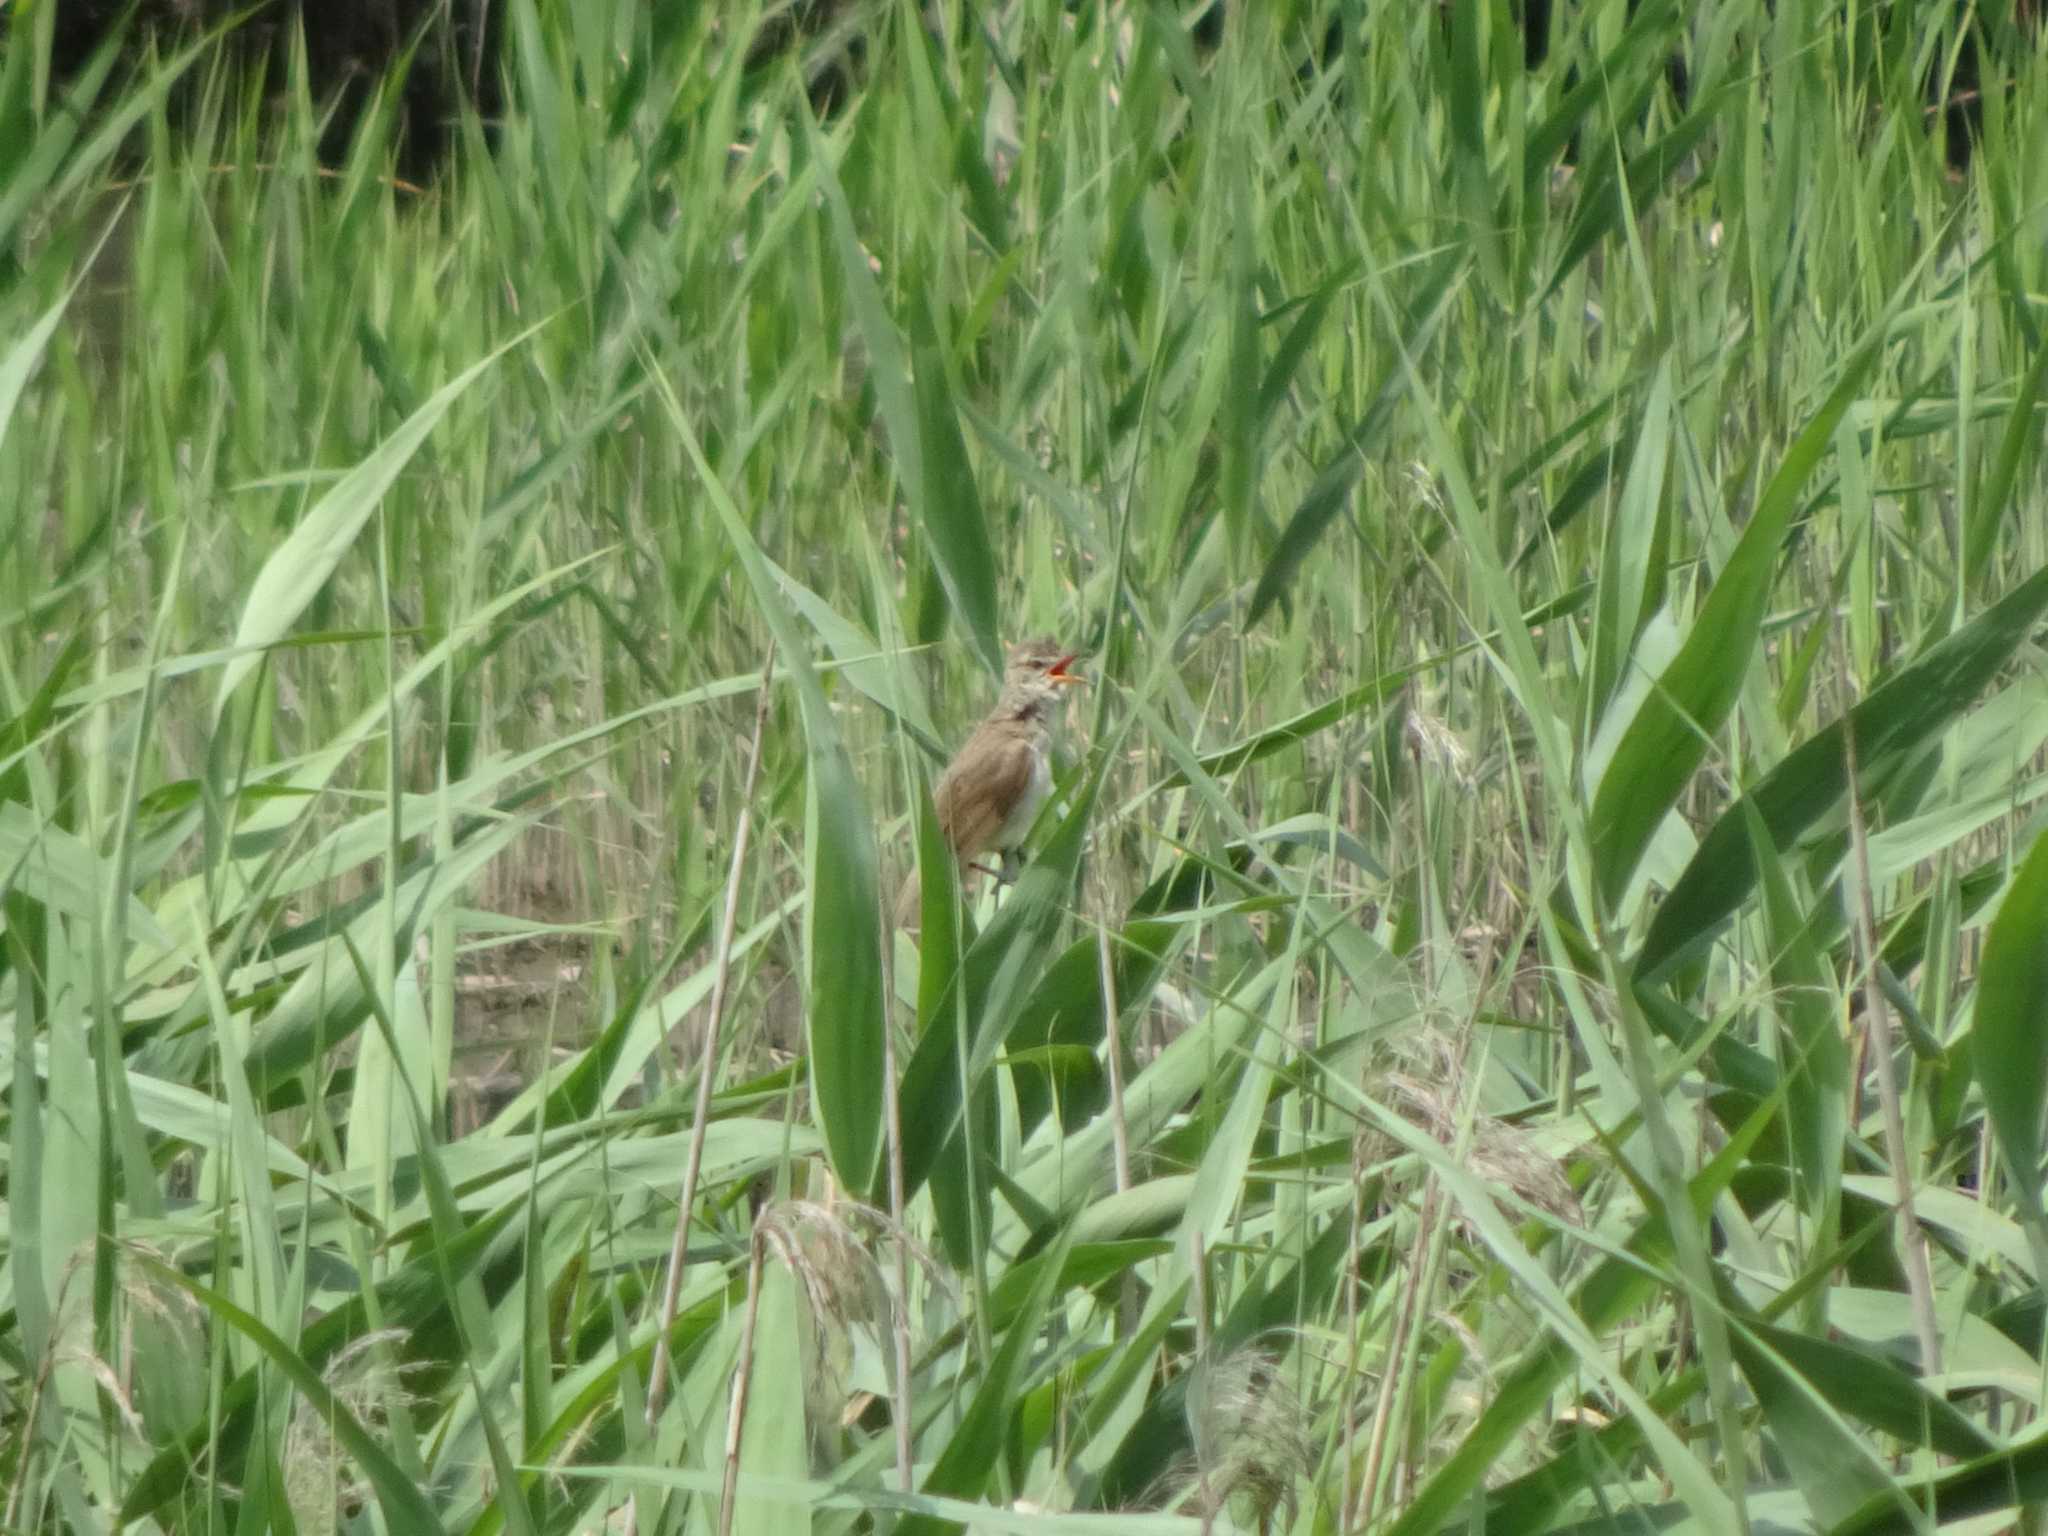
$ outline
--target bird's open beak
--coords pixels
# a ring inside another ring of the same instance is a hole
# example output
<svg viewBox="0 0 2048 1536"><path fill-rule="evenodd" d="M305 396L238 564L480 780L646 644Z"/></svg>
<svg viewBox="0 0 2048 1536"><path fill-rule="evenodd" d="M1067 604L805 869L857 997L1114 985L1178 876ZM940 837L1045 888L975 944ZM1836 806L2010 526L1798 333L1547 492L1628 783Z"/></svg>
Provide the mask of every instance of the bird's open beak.
<svg viewBox="0 0 2048 1536"><path fill-rule="evenodd" d="M1069 672L1068 667L1078 659L1078 652L1063 657L1049 668L1047 674L1048 680L1056 684L1077 685L1085 685L1087 680L1083 677Z"/></svg>

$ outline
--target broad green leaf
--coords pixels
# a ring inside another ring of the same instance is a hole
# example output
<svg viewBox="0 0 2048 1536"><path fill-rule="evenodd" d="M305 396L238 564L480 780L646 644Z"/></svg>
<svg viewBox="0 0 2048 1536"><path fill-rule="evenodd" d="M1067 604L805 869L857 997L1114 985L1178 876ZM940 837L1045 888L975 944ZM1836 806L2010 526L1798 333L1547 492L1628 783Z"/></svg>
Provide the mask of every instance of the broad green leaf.
<svg viewBox="0 0 2048 1536"><path fill-rule="evenodd" d="M1431 1536L1454 1517L1464 1501L1481 1490L1501 1451L1531 1418L1543 1412L1553 1393L1575 1368L1576 1353L1557 1333L1548 1333L1501 1376L1484 1412L1450 1456L1422 1483L1414 1499L1389 1529L1389 1536ZM1666 1267L1671 1263L1671 1238L1664 1219L1659 1215L1642 1222L1628 1242L1629 1258L1605 1258L1577 1285L1571 1304L1584 1330L1595 1335L1603 1334L1655 1294L1661 1283L1649 1266ZM1761 1108L1739 1129L1719 1155L1692 1180L1691 1196L1704 1214L1741 1166L1772 1116Z"/></svg>
<svg viewBox="0 0 2048 1536"><path fill-rule="evenodd" d="M1994 1448L1993 1438L1966 1414L1903 1367L1854 1343L1821 1337L1753 1319L1745 1321L1738 1333L1775 1353L1779 1369L1797 1374L1809 1389L1844 1418L1869 1425L1907 1445L1927 1445L1948 1456L1967 1458L1983 1455ZM1840 1454L1868 1455L1840 1448Z"/></svg>
<svg viewBox="0 0 2048 1536"><path fill-rule="evenodd" d="M2014 1219L1965 1190L1925 1185L1915 1190L1915 1215L1926 1228L1946 1234L1951 1244L1977 1261L1995 1266L2009 1265L2032 1280L2034 1259L2024 1231ZM1888 1174L1847 1174L1842 1175L1841 1188L1883 1208L1896 1199L1896 1188Z"/></svg>
<svg viewBox="0 0 2048 1536"><path fill-rule="evenodd" d="M753 1359L741 1363L751 1376L743 1435L738 1448L741 1470L748 1479L800 1477L808 1470L805 1390L807 1366L803 1356L798 1278L778 1259L763 1266ZM735 1496L733 1530L752 1536L774 1536L787 1530L787 1512L774 1501L759 1499L743 1487Z"/></svg>
<svg viewBox="0 0 2048 1536"><path fill-rule="evenodd" d="M217 1319L254 1344L317 1412L326 1426L363 1471L392 1527L427 1534L445 1529L413 1478L408 1477L348 1406L330 1388L319 1372L261 1321L214 1290L195 1281L176 1268L142 1254L136 1260L161 1282L187 1293Z"/></svg>
<svg viewBox="0 0 2048 1536"><path fill-rule="evenodd" d="M882 1164L884 994L881 947L883 915L878 887L878 853L873 821L835 717L813 670L795 619L731 496L713 471L674 391L660 378L656 387L675 431L687 451L708 500L748 578L758 607L796 683L805 729L809 780L805 836L806 880L809 902L805 927L810 1075L816 1113L838 1175L851 1188L868 1189Z"/></svg>
<svg viewBox="0 0 2048 1536"><path fill-rule="evenodd" d="M2048 1440L2035 1431L2020 1445L1991 1453L1929 1479L1922 1478L1904 1482L1900 1490L1877 1496L1868 1506L1829 1528L1825 1536L1922 1536L1931 1520L1944 1528L1970 1518L2011 1510L2048 1498ZM1902 1508L1901 1491L1907 1502Z"/></svg>
<svg viewBox="0 0 2048 1536"><path fill-rule="evenodd" d="M973 648L987 663L993 657L999 672L1002 649L997 611L995 554L960 426L948 366L927 302L920 300L913 308L911 367L919 421L916 440L924 454L923 505L919 510L948 599Z"/></svg>
<svg viewBox="0 0 2048 1536"><path fill-rule="evenodd" d="M238 653L224 665L212 708L216 730L235 688L259 662L261 649L283 640L355 542L384 495L453 404L514 342L473 364L434 394L390 436L308 509L295 528L269 556L248 593L233 643Z"/></svg>
<svg viewBox="0 0 2048 1536"><path fill-rule="evenodd" d="M1645 620L1656 609L1655 588L1661 577L1655 557L1662 541L1665 476L1673 429L1671 363L1668 354L1659 361L1641 417L1635 449L1621 495L1607 523L1603 539L1592 640L1593 661L1587 678L1586 719L1596 721L1616 696Z"/></svg>
<svg viewBox="0 0 2048 1536"><path fill-rule="evenodd" d="M108 867L90 848L63 828L40 821L26 806L0 800L0 890L17 889L56 912L88 922L97 917ZM177 948L176 942L159 924L154 913L132 894L126 900L126 924L131 935L168 954Z"/></svg>
<svg viewBox="0 0 2048 1536"><path fill-rule="evenodd" d="M1940 639L1866 695L1848 715L1862 772L1873 781L1899 758L1932 739L1972 702L2027 637L2048 606L2048 571L2043 569L1958 631ZM1732 808L1721 815L1657 913L1635 962L1639 977L1655 979L1705 941L1748 895L1756 878L1745 814ZM1799 745L1747 791L1775 846L1784 848L1840 801L1846 784L1840 719Z"/></svg>
<svg viewBox="0 0 2048 1536"><path fill-rule="evenodd" d="M10 424L24 388L37 367L50 337L55 331L76 288L74 283L0 358L0 447L4 447Z"/></svg>
<svg viewBox="0 0 2048 1536"><path fill-rule="evenodd" d="M1267 993L1266 1018L1249 1043L1243 1071L1235 1083L1195 1175L1169 1275L1175 1281L1193 1272L1195 1255L1216 1246L1246 1188L1246 1177L1256 1140L1264 1128L1270 1089L1290 1036L1292 991L1282 984L1283 974L1292 974L1300 952L1292 947L1271 962L1275 973L1269 984L1254 983ZM1297 945L1301 929L1298 923L1290 930Z"/></svg>
<svg viewBox="0 0 2048 1536"><path fill-rule="evenodd" d="M1836 1406L1771 1346L1784 1341L1781 1335L1765 1338L1738 1324L1729 1331L1734 1355L1757 1400L1765 1424L1815 1516L1826 1523L1845 1517L1891 1486L1887 1470L1872 1448L1859 1440Z"/></svg>
<svg viewBox="0 0 2048 1536"><path fill-rule="evenodd" d="M1799 1246L1803 1258L1831 1248L1836 1240L1843 1150L1846 1135L1849 1052L1836 1018L1835 989L1812 936L1808 910L1800 899L1760 817L1752 807L1747 811L1753 852L1762 876L1763 911L1779 1045L1779 1069L1785 1088L1786 1129L1802 1221ZM1816 1329L1825 1326L1824 1293L1815 1294L1810 1321Z"/></svg>
<svg viewBox="0 0 2048 1536"><path fill-rule="evenodd" d="M1041 1325L1072 1246L1073 1234L1070 1225L1054 1240L1034 1278L1029 1293L1009 1325L974 1394L921 1488L925 1494L961 1498L981 1498L1006 1454L1016 1405L1024 1387ZM913 1517L897 1529L913 1536L933 1536L961 1528L929 1517Z"/></svg>
<svg viewBox="0 0 2048 1536"><path fill-rule="evenodd" d="M1882 351L1884 328L1878 327L1849 359L1828 398L1788 449L1694 621L1680 651L1647 694L1595 790L1588 827L1599 894L1609 904L1620 901L1653 834L1708 751L1735 702L1754 655L1787 528L1797 508L1800 491L1826 451L1838 421L1858 395Z"/></svg>
<svg viewBox="0 0 2048 1536"><path fill-rule="evenodd" d="M2043 1218L2042 1115L2048 1092L2048 835L2038 838L2013 879L1986 938L1973 1005L1971 1059L2007 1177L2014 1186L2017 1207L2036 1254L2035 1273L2048 1273L2048 1218Z"/></svg>
<svg viewBox="0 0 2048 1536"><path fill-rule="evenodd" d="M1914 1334L1911 1299L1905 1290L1849 1284L1832 1286L1829 1301L1830 1325L1836 1335L1849 1342L1888 1356L1910 1369L1918 1369L1919 1349ZM2029 1397L2038 1391L2038 1362L2025 1348L1974 1311L1961 1311L1942 1317L1943 1367L1962 1376L1994 1379Z"/></svg>
<svg viewBox="0 0 2048 1536"><path fill-rule="evenodd" d="M834 247L854 317L868 350L869 368L905 500L930 542L931 554L951 605L976 652L991 671L1001 673L1003 660L995 609L995 566L986 525L975 493L929 309L914 307L915 340L911 356L888 313L859 237L848 200L832 160L832 150L807 115L804 127L827 207Z"/></svg>
<svg viewBox="0 0 2048 1536"><path fill-rule="evenodd" d="M1218 195L1230 213L1226 220L1218 299L1227 318L1224 327L1226 367L1233 378L1247 381L1259 372L1259 325L1255 247L1260 210L1250 164L1243 154L1230 154L1218 165ZM1219 503L1232 550L1246 551L1265 425L1259 392L1242 388L1225 392L1218 408L1217 420L1220 439Z"/></svg>
<svg viewBox="0 0 2048 1536"><path fill-rule="evenodd" d="M1392 425L1395 408L1406 392L1407 380L1400 366L1389 366L1369 405L1297 506L1255 587L1245 625L1254 627L1287 592L1326 531L1346 505L1370 457L1380 449ZM1462 245L1439 254L1406 312L1404 343L1411 355L1425 350L1444 315L1456 281L1470 257Z"/></svg>

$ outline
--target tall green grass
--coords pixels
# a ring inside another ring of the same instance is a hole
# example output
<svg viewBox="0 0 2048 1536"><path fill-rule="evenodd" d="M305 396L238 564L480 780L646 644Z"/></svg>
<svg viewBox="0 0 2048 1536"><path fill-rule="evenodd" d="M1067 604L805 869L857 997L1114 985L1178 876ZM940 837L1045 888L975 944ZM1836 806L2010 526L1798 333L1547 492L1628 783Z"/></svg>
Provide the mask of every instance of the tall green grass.
<svg viewBox="0 0 2048 1536"><path fill-rule="evenodd" d="M0 1452L6 1530L1640 1531L1999 1529L2046 1494L2041 1107L2048 1081L2042 406L2048 56L2025 30L1928 8L1747 1L1559 6L1535 69L1504 6L1231 5L1215 46L1166 4L859 5L805 34L788 6L505 5L503 118L462 117L438 181L395 179L396 78L331 165L301 58L266 100L213 36L50 80L48 0L15 18L0 80L0 1072L5 1099ZM1091 653L1056 799L1017 886L955 904L922 786L988 700L1004 640L1051 630ZM1921 89L1953 68L1965 23L1994 43L1966 172ZM527 1076L474 1116L481 1036ZM917 938L887 927L900 881L923 874Z"/></svg>

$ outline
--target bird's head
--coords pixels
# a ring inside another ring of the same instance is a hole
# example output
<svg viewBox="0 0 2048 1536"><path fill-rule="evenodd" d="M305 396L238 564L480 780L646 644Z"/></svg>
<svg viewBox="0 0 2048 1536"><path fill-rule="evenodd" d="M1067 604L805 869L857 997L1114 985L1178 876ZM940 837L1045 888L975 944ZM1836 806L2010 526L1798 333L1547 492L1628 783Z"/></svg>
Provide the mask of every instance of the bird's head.
<svg viewBox="0 0 2048 1536"><path fill-rule="evenodd" d="M1085 684L1085 679L1070 669L1079 656L1050 638L1041 638L1025 642L1011 650L1006 670L1004 692L1005 710L1020 716L1042 717L1058 705L1063 687Z"/></svg>
<svg viewBox="0 0 2048 1536"><path fill-rule="evenodd" d="M1011 651L1006 672L1006 683L1039 682L1052 687L1083 684L1085 679L1069 670L1078 657L1078 653L1070 651L1051 638L1038 638L1020 644Z"/></svg>

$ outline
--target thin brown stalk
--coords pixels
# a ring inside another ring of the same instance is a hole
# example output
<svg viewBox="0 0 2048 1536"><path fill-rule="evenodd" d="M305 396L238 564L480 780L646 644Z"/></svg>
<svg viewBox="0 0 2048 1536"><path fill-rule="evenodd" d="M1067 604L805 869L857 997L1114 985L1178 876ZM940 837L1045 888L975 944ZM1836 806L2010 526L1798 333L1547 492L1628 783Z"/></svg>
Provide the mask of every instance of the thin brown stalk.
<svg viewBox="0 0 2048 1536"><path fill-rule="evenodd" d="M19 1458L16 1474L9 1489L4 1516L4 1529L11 1531L21 1528L17 1522L21 1498L30 1485L30 1475L34 1454L40 1447L38 1420L42 1400L50 1380L55 1361L55 1343L53 1338L39 1363L32 1384L22 1424Z"/></svg>
<svg viewBox="0 0 2048 1536"><path fill-rule="evenodd" d="M1886 1156L1891 1167L1896 1203L1897 1240L1907 1281L1924 1376L1940 1373L1940 1347L1925 1237L1915 1212L1912 1170L1908 1163L1901 1101L1895 1066L1895 1034L1876 970L1879 964L1865 822L1859 791L1855 737L1850 710L1844 707L1842 719L1852 858L1855 864L1854 928L1865 1003L1864 1009L1869 1061L1878 1081ZM1845 655L1841 675L1850 676Z"/></svg>
<svg viewBox="0 0 2048 1536"><path fill-rule="evenodd" d="M669 1338L679 1304L681 1278L687 1266L689 1225L700 1175L736 931L740 893L751 828L751 812L760 770L774 659L774 645L771 640L764 660L747 772L736 822L734 847L714 961L714 980L700 1059L692 1127L646 1396L645 1421L651 1430L665 1401L669 1358Z"/></svg>
<svg viewBox="0 0 2048 1536"><path fill-rule="evenodd" d="M888 1161L890 1216L893 1229L896 1291L892 1331L894 1362L892 1407L899 1486L905 1493L912 1492L911 1349L909 1333L910 1279L912 1270L909 1229L905 1217L905 1187L893 1004L894 994L892 964L893 932L884 928L884 988L888 1006L884 1009L883 1052L885 1129Z"/></svg>
<svg viewBox="0 0 2048 1536"><path fill-rule="evenodd" d="M1351 1168L1353 1197L1345 1259L1345 1323L1348 1342L1344 1376L1342 1479L1338 1506L1345 1530L1353 1528L1355 1520L1352 1447L1357 1437L1357 1384L1360 1378L1362 1347L1360 1325L1361 1253L1358 1239L1365 1223L1365 1178L1362 1164L1355 1151Z"/></svg>
<svg viewBox="0 0 2048 1536"><path fill-rule="evenodd" d="M1434 1172L1427 1176L1418 1217L1418 1242L1415 1262L1410 1266L1386 1355L1388 1366L1382 1377L1368 1442L1366 1458L1355 1493L1356 1500L1344 1528L1360 1529L1375 1501L1390 1434L1408 1343L1417 1326L1425 1280L1432 1268L1433 1245L1431 1239L1436 1227L1440 1188Z"/></svg>
<svg viewBox="0 0 2048 1536"><path fill-rule="evenodd" d="M212 176L227 176L251 171L267 173L289 170L296 174L296 166L288 167L274 161L256 161L248 164L224 163L207 167L205 174ZM424 197L428 191L427 187L393 175L372 178L375 183L414 196ZM114 181L108 184L107 191L123 191L132 190L155 180L155 176L137 176ZM312 169L316 179L339 182L347 179L352 172L325 166L317 166Z"/></svg>
<svg viewBox="0 0 2048 1536"><path fill-rule="evenodd" d="M1432 1280L1437 1249L1441 1187L1435 1171L1427 1172L1418 1214L1416 1254L1406 1276L1388 1344L1363 1467L1355 1491L1356 1503L1348 1513L1345 1529L1360 1528L1377 1502L1392 1426L1409 1378L1408 1355L1415 1346L1423 1300ZM1464 1072L1470 1036L1469 1030L1460 1033L1449 1066L1448 1080L1463 1094ZM1425 736L1412 727L1416 717L1411 713L1408 740L1420 782L1427 783L1430 765L1424 749ZM1454 1155L1463 1157L1471 1134L1471 1120L1465 1115Z"/></svg>
<svg viewBox="0 0 2048 1536"><path fill-rule="evenodd" d="M1098 926L1098 956L1110 1101L1111 1126L1113 1141L1115 1190L1120 1194L1132 1188L1130 1145L1123 1092L1119 1008L1114 978L1111 938L1107 926ZM1126 1269L1120 1287L1119 1314L1121 1328L1127 1335L1137 1327L1139 1309L1135 1274Z"/></svg>
<svg viewBox="0 0 2048 1536"><path fill-rule="evenodd" d="M744 1421L750 1388L754 1341L765 1262L765 1245L763 1229L757 1225L751 1244L747 1299L737 1362L732 1386L726 1436L718 1536L730 1536L736 1503L736 1492Z"/></svg>
<svg viewBox="0 0 2048 1536"><path fill-rule="evenodd" d="M1207 1364L1211 1362L1211 1333L1208 1308L1206 1259L1206 1245L1200 1229L1191 1232L1190 1255L1190 1300L1196 1328L1196 1359ZM1214 1526L1216 1507L1209 1476L1210 1446L1198 1444L1196 1460L1200 1503L1202 1536L1210 1536Z"/></svg>
<svg viewBox="0 0 2048 1536"><path fill-rule="evenodd" d="M760 770L774 659L774 643L770 642L764 662L748 765L735 828L735 840L714 960L714 979L700 1060L692 1127L646 1392L644 1422L652 1431L665 1402L669 1369L669 1342L679 1303L681 1280L688 1263L690 1217L699 1183L734 943L742 877L750 839L752 807ZM625 1527L626 1536L635 1536L638 1512L636 1494L629 1504ZM747 1331L751 1341L753 1301L751 1297ZM728 1470L728 1500L732 1472Z"/></svg>
<svg viewBox="0 0 2048 1536"><path fill-rule="evenodd" d="M1131 1160L1128 1127L1125 1113L1120 1055L1120 1035L1119 1014L1110 935L1106 926L1097 930L1099 975L1102 999L1114 1158L1115 1190L1121 1194L1131 1187Z"/></svg>

